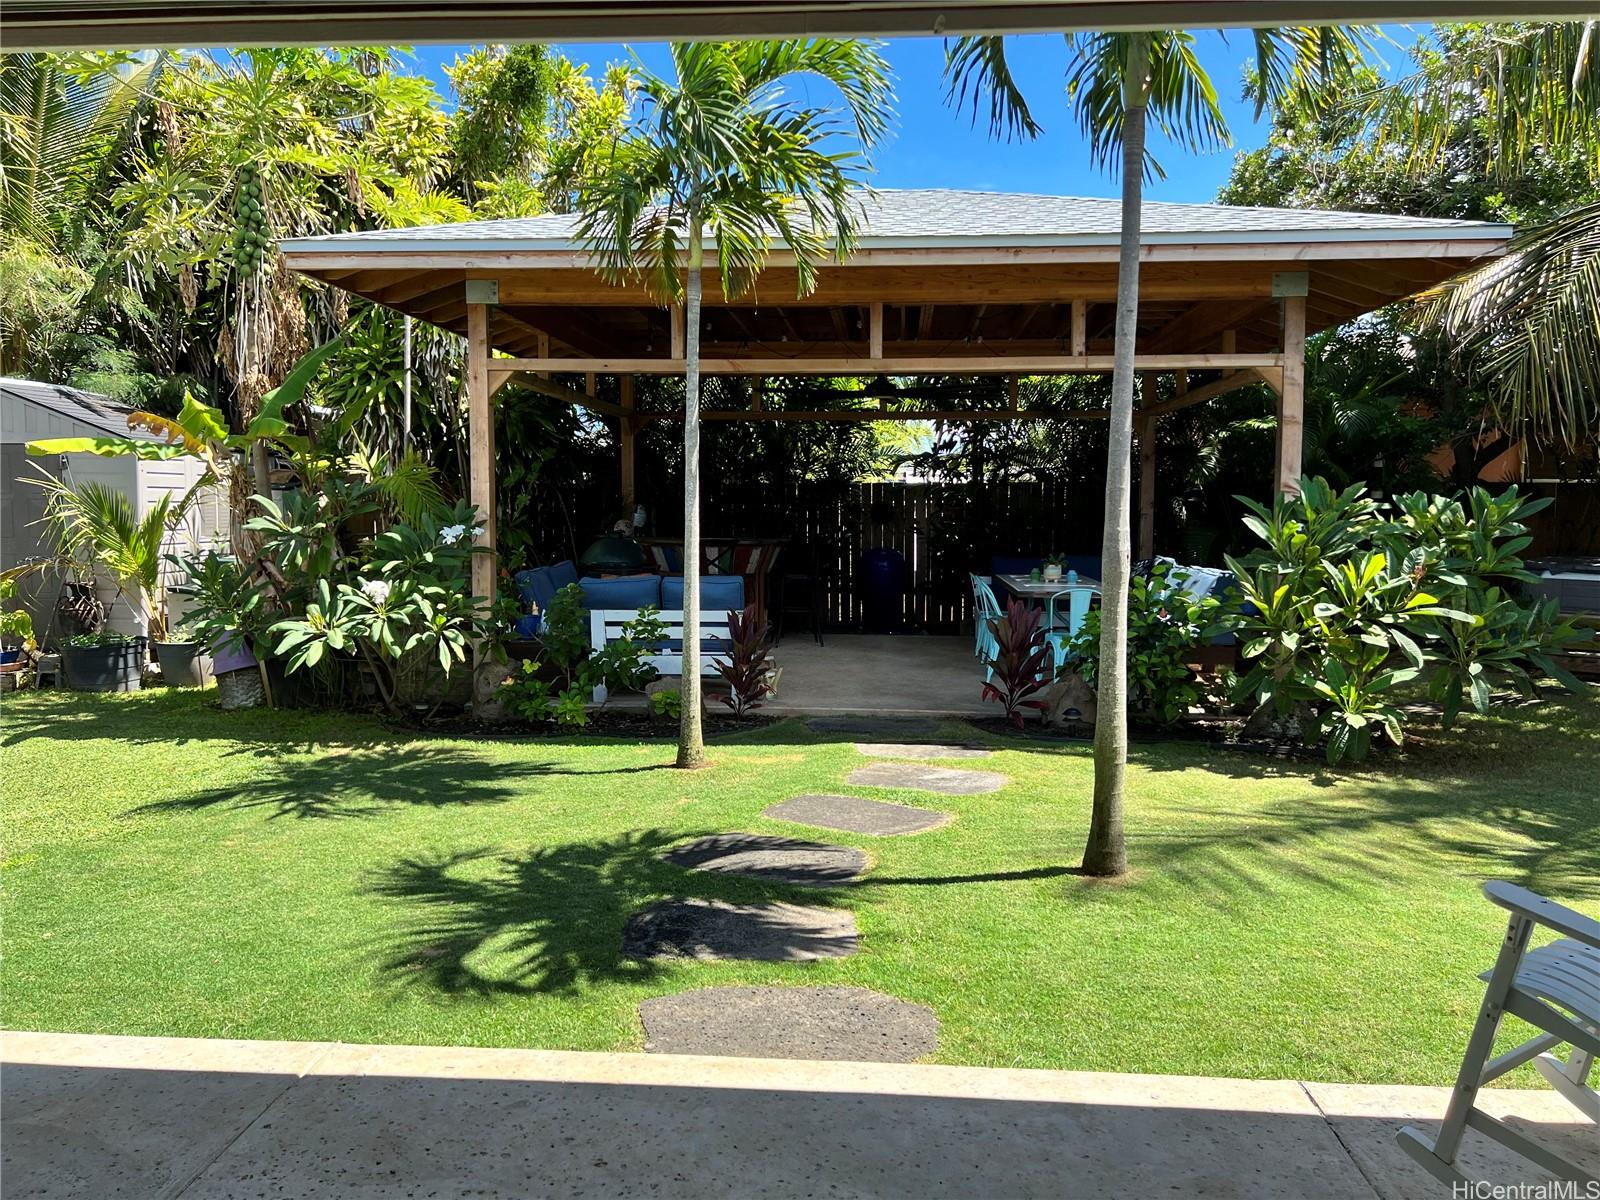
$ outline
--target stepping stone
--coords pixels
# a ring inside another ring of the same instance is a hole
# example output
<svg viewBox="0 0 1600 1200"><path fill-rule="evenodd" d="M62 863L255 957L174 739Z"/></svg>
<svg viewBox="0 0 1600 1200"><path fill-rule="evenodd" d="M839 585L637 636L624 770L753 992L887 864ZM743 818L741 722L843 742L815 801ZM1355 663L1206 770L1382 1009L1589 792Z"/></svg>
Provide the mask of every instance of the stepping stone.
<svg viewBox="0 0 1600 1200"><path fill-rule="evenodd" d="M846 779L852 786L915 789L949 795L973 795L995 792L1008 783L1007 776L991 772L931 766L914 763L894 763L884 762L856 769Z"/></svg>
<svg viewBox="0 0 1600 1200"><path fill-rule="evenodd" d="M825 716L810 718L807 723L814 732L825 733L896 735L904 737L930 737L938 734L941 722L928 719L862 716Z"/></svg>
<svg viewBox="0 0 1600 1200"><path fill-rule="evenodd" d="M647 1053L910 1063L937 1050L938 1020L931 1009L859 987L731 987L706 988L647 1000L639 1004Z"/></svg>
<svg viewBox="0 0 1600 1200"><path fill-rule="evenodd" d="M731 833L705 837L670 850L664 856L666 860L686 869L737 875L759 880L798 885L829 886L851 882L864 873L868 864L866 855L858 849L776 836Z"/></svg>
<svg viewBox="0 0 1600 1200"><path fill-rule="evenodd" d="M927 809L849 796L811 794L803 795L771 805L762 812L764 816L804 824L875 836L890 836L914 833L944 825L952 819L951 814Z"/></svg>
<svg viewBox="0 0 1600 1200"><path fill-rule="evenodd" d="M909 759L969 759L989 757L994 751L982 747L919 743L887 743L857 743L853 746L858 752L869 757Z"/></svg>
<svg viewBox="0 0 1600 1200"><path fill-rule="evenodd" d="M853 956L860 944L854 916L849 910L805 907L781 903L741 906L714 900L686 899L662 901L631 916L623 930L623 954L630 958L683 958L709 961L733 959L772 962L792 962Z"/></svg>

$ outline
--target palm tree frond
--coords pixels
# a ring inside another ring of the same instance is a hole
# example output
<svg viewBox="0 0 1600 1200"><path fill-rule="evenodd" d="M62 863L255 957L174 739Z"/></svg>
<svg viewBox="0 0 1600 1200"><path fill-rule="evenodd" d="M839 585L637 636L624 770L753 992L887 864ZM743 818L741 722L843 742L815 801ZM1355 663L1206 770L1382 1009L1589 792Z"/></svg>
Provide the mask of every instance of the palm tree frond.
<svg viewBox="0 0 1600 1200"><path fill-rule="evenodd" d="M1550 436L1571 446L1600 437L1600 205L1597 201L1519 234L1509 245L1505 255L1449 281L1421 297L1426 318L1452 339L1474 377L1488 386L1495 417L1505 428L1535 438Z"/></svg>
<svg viewBox="0 0 1600 1200"><path fill-rule="evenodd" d="M1010 70L1007 62L1003 37L972 35L946 44L945 80L947 101L960 111L970 107L975 125L984 100L988 101L988 123L991 136L1008 140L1035 138L1042 132Z"/></svg>

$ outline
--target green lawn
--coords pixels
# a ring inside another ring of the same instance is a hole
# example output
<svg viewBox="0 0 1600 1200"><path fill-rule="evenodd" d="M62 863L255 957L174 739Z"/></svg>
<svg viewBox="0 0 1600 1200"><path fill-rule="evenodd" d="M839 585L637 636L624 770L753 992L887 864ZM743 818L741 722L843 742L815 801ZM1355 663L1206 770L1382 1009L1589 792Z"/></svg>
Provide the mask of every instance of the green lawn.
<svg viewBox="0 0 1600 1200"><path fill-rule="evenodd" d="M940 800L866 791L954 811L951 825L910 838L833 838L866 848L876 865L856 888L808 891L686 873L657 860L663 847L700 832L818 833L761 817L765 804L806 791L838 791L861 758L848 742L787 721L714 746L712 769L691 775L669 769L671 746L600 741L407 739L360 717L298 713L222 713L195 693L97 697L48 693L8 699L4 719L4 1024L12 1028L200 1036L619 1049L642 1044L635 1005L647 996L713 984L855 983L933 1006L942 1021L940 1061L991 1065L1439 1084L1450 1082L1502 920L1476 891L1483 878L1511 878L1600 917L1600 697L1565 698L1416 738L1406 753L1351 772L1174 744L1136 747L1129 782L1130 881L1108 885L1075 876L1090 801L1091 761L1086 747L1005 748L986 764L1012 780L994 795ZM671 895L849 905L858 915L863 951L849 960L803 965L643 963L619 959L620 931L629 912Z"/></svg>

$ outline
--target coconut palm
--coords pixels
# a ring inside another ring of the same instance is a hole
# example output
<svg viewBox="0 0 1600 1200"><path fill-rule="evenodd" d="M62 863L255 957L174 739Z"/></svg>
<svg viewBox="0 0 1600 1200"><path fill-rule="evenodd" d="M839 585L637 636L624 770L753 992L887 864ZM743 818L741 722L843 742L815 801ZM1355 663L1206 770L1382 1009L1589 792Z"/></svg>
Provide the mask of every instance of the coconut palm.
<svg viewBox="0 0 1600 1200"><path fill-rule="evenodd" d="M99 56L26 53L0 55L0 373L49 377L56 367L57 348L68 344L81 323L104 259L86 237L99 215L109 171L124 148L143 98L164 67L165 55L157 54L137 63Z"/></svg>
<svg viewBox="0 0 1600 1200"><path fill-rule="evenodd" d="M1493 420L1513 433L1577 445L1600 438L1600 203L1593 200L1533 224L1514 239L1503 257L1453 279L1425 297L1427 318L1449 338L1470 371L1488 392ZM1600 178L1594 171L1600 126L1600 20L1591 22L1488 25L1449 32L1446 45L1422 56L1419 70L1361 99L1378 141L1405 148L1396 161L1423 173L1445 159L1464 125L1484 132L1490 178L1514 177L1536 159L1586 159L1598 193Z"/></svg>
<svg viewBox="0 0 1600 1200"><path fill-rule="evenodd" d="M1096 166L1108 167L1120 162L1122 191L1119 266L1103 541L1103 588L1093 811L1082 868L1091 875L1121 875L1127 870L1123 817L1127 737L1126 692L1127 596L1131 551L1130 485L1142 190L1146 172L1161 173L1144 142L1147 114L1169 138L1195 150L1228 144L1228 130L1212 84L1195 52L1193 35L1182 30L1123 33L1067 33L1067 92ZM1348 76L1361 58L1362 36L1348 31L1292 28L1253 31L1257 62L1254 81L1258 105L1293 99L1312 104L1325 82ZM1041 130L1008 67L1002 37L972 36L958 39L950 49L946 70L950 99L977 112L987 99L990 128L996 136L1034 137Z"/></svg>
<svg viewBox="0 0 1600 1200"><path fill-rule="evenodd" d="M893 99L887 65L875 43L834 39L677 44L671 47L673 78L646 72L639 82L640 109L611 155L580 187L577 202L580 232L602 276L613 282L642 278L654 299L685 308L683 668L678 766L703 766L699 620L699 356L703 270L709 238L723 294L731 300L748 291L768 258L775 236L794 259L799 295L815 289L817 267L830 253L842 261L853 245L861 214L856 188L867 165L864 154L888 126ZM843 100L843 110L800 102L785 87L803 75L831 83Z"/></svg>

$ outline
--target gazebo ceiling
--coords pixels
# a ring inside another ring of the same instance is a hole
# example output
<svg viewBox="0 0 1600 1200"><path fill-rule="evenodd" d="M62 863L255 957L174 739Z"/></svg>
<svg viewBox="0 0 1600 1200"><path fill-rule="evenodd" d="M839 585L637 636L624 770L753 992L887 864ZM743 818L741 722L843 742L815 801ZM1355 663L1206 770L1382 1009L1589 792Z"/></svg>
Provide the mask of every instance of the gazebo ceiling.
<svg viewBox="0 0 1600 1200"><path fill-rule="evenodd" d="M952 371L982 359L1096 358L1110 354L1117 270L1117 201L934 190L879 191L864 197L865 231L848 263L823 267L816 291L797 299L792 259L778 249L754 292L728 303L714 271L708 272L701 354L708 359L777 360L858 361L863 372L890 360L950 359ZM1145 205L1139 353L1166 357L1273 352L1281 346L1281 297L1304 294L1308 330L1328 328L1427 288L1503 248L1512 231L1504 225L1369 214L1153 203ZM595 275L571 216L553 216L287 240L282 246L289 266L356 294L465 335L469 292L491 302L489 332L494 349L516 356L571 359L576 370L677 359L673 313L651 301L639 283L612 287Z"/></svg>

